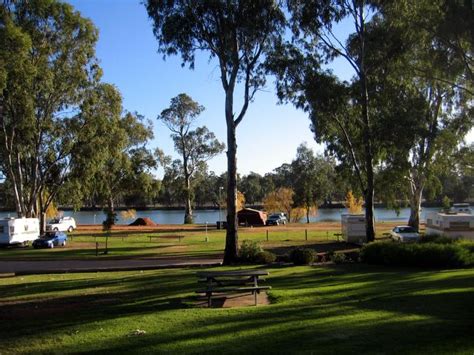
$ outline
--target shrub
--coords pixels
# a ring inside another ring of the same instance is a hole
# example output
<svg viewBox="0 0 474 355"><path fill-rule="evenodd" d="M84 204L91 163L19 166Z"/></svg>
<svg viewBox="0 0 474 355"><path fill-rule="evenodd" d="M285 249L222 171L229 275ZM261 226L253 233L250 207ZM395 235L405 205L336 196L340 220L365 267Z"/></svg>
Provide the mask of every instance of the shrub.
<svg viewBox="0 0 474 355"><path fill-rule="evenodd" d="M291 258L289 254L285 254L281 255L277 255L276 257L276 260L277 262L281 262L286 263L291 262Z"/></svg>
<svg viewBox="0 0 474 355"><path fill-rule="evenodd" d="M255 262L259 264L268 264L272 263L276 260L276 256L274 253L267 251L262 251L256 255L256 259Z"/></svg>
<svg viewBox="0 0 474 355"><path fill-rule="evenodd" d="M410 266L435 267L462 267L474 264L474 254L469 246L459 243L444 244L432 243L422 243L406 244L387 242L375 242L364 246L361 251L360 256L362 261L371 264L382 264L387 265Z"/></svg>
<svg viewBox="0 0 474 355"><path fill-rule="evenodd" d="M248 240L244 240L240 246L239 255L240 260L244 262L256 262L257 258L257 255L263 251L262 247L256 242L254 241Z"/></svg>
<svg viewBox="0 0 474 355"><path fill-rule="evenodd" d="M342 264L348 261L348 259L344 253L334 253L330 258L330 260L336 264Z"/></svg>
<svg viewBox="0 0 474 355"><path fill-rule="evenodd" d="M313 249L303 248L295 248L291 253L290 257L292 262L296 265L308 265L314 262L314 261L316 257L316 253Z"/></svg>
<svg viewBox="0 0 474 355"><path fill-rule="evenodd" d="M456 239L443 235L424 235L424 236L420 238L420 243L428 243L447 244L455 243Z"/></svg>

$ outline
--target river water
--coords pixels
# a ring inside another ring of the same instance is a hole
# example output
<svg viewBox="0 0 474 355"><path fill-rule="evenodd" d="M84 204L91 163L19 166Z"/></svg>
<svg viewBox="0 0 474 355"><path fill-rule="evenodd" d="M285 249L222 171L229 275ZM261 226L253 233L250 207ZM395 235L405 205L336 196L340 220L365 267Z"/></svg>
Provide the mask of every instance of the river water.
<svg viewBox="0 0 474 355"><path fill-rule="evenodd" d="M164 224L182 224L184 219L184 210L175 210L171 211L163 210L149 210L145 211L136 211L136 217L150 217L155 223ZM76 220L77 224L101 224L105 218L105 214L100 211L64 211L64 216L73 216ZM394 221L407 222L409 217L410 212L409 208L402 208L397 215L395 211L383 208L375 208L375 215L376 221ZM225 219L225 212L223 209L220 213L221 217L219 218L219 210L196 210L194 213L194 222L202 224L206 223L213 224L217 221ZM311 222L328 221L341 221L341 213L347 213L345 209L319 209L317 215L309 218ZM431 212L440 210L440 208L423 208L421 214L421 220L425 220L426 215ZM119 211L118 216L118 224L129 224L134 220L127 220L122 218ZM15 217L15 212L0 212L0 218L11 217ZM301 223L307 220L302 218Z"/></svg>

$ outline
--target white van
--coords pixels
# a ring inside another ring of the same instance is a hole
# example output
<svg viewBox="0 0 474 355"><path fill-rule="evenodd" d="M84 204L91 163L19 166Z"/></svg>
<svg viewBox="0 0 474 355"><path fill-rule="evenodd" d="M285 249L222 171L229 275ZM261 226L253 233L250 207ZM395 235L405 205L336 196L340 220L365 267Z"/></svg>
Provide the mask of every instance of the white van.
<svg viewBox="0 0 474 355"><path fill-rule="evenodd" d="M457 213L462 213L471 214L471 211L469 203L454 203L452 207L452 210Z"/></svg>
<svg viewBox="0 0 474 355"><path fill-rule="evenodd" d="M53 219L46 226L46 231L54 231L71 232L77 228L76 223L74 218L69 216L65 216L65 217Z"/></svg>
<svg viewBox="0 0 474 355"><path fill-rule="evenodd" d="M28 244L29 242L39 238L40 234L40 227L38 218L6 218L0 220L0 244L3 245L24 244Z"/></svg>

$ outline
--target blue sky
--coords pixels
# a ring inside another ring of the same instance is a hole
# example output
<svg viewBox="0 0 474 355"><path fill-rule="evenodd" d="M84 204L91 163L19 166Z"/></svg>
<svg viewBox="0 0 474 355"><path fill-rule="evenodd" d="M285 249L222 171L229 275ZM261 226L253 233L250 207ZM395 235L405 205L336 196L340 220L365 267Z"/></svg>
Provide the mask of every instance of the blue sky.
<svg viewBox="0 0 474 355"><path fill-rule="evenodd" d="M96 49L96 53L104 72L103 81L116 85L122 94L124 110L136 111L153 121L155 138L150 144L152 148L159 147L167 154L176 156L167 128L156 120L157 115L169 105L170 99L181 93L186 93L206 108L198 120L197 125L206 125L222 141L226 142L226 133L224 113L224 95L219 76L219 71L215 61L210 61L206 53L198 56L194 71L183 67L179 57L169 57L164 61L161 54L157 54L157 42L152 33L152 26L144 7L138 0L68 0L85 17L91 19L99 30L99 39ZM268 78L267 87L257 93L255 100L249 107L247 114L237 129L238 158L238 172L243 175L253 171L263 175L295 157L298 145L305 142L317 152L322 153L323 148L317 145L309 128L309 119L305 113L294 108L291 104L279 105L276 95L272 78ZM343 60L335 61L333 68L338 77L349 79L353 72ZM209 168L219 174L226 171L226 157L224 153L209 162ZM474 137L473 130L467 140L472 141ZM161 176L162 172L158 170L157 175ZM237 93L236 103L240 101ZM349 31L343 27L340 31Z"/></svg>
<svg viewBox="0 0 474 355"><path fill-rule="evenodd" d="M96 49L96 53L104 72L103 81L115 84L123 95L123 107L129 111L136 111L154 122L155 137L150 146L161 148L167 154L174 155L173 146L167 128L156 120L156 116L168 106L171 98L181 93L186 93L206 108L198 120L197 125L206 125L222 141L226 141L226 133L224 113L224 95L220 81L218 68L215 62L209 62L207 54L199 55L194 71L181 67L180 57L169 57L164 61L161 54L157 54L157 42L153 35L151 23L144 7L138 1L128 0L70 0L69 2L85 17L91 19L99 30L99 39ZM291 105L278 105L272 78L269 78L266 89L257 93L255 100L250 106L246 116L237 129L238 149L238 170L240 174L247 174L252 171L262 174L269 172L283 163L292 161L296 154L296 148L300 143L305 142L316 151L322 152L322 148L316 144L309 128L310 122L305 113L297 110ZM226 172L226 157L224 153L209 162L209 168L217 173Z"/></svg>

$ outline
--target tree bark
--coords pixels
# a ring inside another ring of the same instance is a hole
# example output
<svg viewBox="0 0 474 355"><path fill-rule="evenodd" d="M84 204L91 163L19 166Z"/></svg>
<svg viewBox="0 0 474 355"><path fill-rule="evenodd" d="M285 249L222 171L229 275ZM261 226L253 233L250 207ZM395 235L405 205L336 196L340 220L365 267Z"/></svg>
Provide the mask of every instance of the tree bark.
<svg viewBox="0 0 474 355"><path fill-rule="evenodd" d="M192 224L193 222L193 214L191 200L191 193L190 182L189 178L190 177L186 178L186 200L185 209L184 224Z"/></svg>
<svg viewBox="0 0 474 355"><path fill-rule="evenodd" d="M373 157L372 136L369 112L369 100L367 80L367 74L365 64L365 21L363 13L363 3L359 3L358 15L359 21L359 26L358 33L361 45L360 61L359 68L359 75L361 86L361 91L362 117L365 145L365 164L367 179L367 184L365 192L365 203L366 233L367 243L375 240L374 206L374 176Z"/></svg>
<svg viewBox="0 0 474 355"><path fill-rule="evenodd" d="M411 184L410 197L410 215L408 225L412 227L418 231L419 230L420 218L421 205L422 195L424 187L421 181L412 180Z"/></svg>
<svg viewBox="0 0 474 355"><path fill-rule="evenodd" d="M193 222L193 215L191 201L191 192L190 179L190 175L187 168L187 160L185 157L183 160L183 164L185 179L185 190L186 198L185 209L184 224L192 224Z"/></svg>
<svg viewBox="0 0 474 355"><path fill-rule="evenodd" d="M236 136L236 128L233 116L232 108L233 104L232 98L233 92L226 92L226 112L227 134L227 162L228 168L227 191L227 222L226 243L223 263L227 265L235 263L238 258L238 225L236 204L237 198L237 160L236 155L237 151Z"/></svg>

